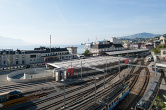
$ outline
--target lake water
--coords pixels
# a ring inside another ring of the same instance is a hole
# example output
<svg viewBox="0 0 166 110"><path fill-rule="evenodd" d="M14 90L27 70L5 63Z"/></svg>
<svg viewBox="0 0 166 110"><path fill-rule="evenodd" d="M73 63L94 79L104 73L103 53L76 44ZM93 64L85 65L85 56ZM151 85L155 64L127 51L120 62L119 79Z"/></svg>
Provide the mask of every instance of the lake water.
<svg viewBox="0 0 166 110"><path fill-rule="evenodd" d="M43 45L2 45L4 46L0 46L0 49L10 49L17 50L15 49L26 50L34 50L34 48L37 48ZM81 54L82 53L84 52L84 45L53 45L50 47L58 47L62 48L67 47L73 47L71 46L76 47L77 47L77 53ZM47 44L45 47L49 47Z"/></svg>

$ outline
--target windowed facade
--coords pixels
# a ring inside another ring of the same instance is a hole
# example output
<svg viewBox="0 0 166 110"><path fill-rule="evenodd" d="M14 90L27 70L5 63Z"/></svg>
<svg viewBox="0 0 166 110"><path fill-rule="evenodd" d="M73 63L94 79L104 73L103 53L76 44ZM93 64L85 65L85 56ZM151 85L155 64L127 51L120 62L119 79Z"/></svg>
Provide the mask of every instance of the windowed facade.
<svg viewBox="0 0 166 110"><path fill-rule="evenodd" d="M9 66L10 64L9 62L11 62L11 66L12 65L24 64L39 63L50 61L54 61L66 59L70 59L73 58L68 49L66 48L52 48L51 50L51 54L49 48L41 47L43 48L39 47L41 48L36 48L33 50L10 50L10 55L9 52L6 48L6 50L0 50L0 65L5 65ZM76 50L72 50L71 52L76 52ZM76 56L78 55L74 55ZM75 58L77 57L73 57Z"/></svg>

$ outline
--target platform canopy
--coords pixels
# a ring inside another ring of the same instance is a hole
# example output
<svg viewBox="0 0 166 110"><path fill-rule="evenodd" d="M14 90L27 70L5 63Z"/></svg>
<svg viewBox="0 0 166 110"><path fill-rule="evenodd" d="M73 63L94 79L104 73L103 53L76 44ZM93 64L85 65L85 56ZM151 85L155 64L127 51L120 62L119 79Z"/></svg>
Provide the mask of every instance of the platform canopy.
<svg viewBox="0 0 166 110"><path fill-rule="evenodd" d="M101 65L105 65L107 61L107 64L111 63L120 62L118 61L123 61L128 58L119 57L105 56L100 56L98 57L92 57L84 59L77 59L66 61L51 63L47 63L47 65L52 66L56 68L80 68L82 64L82 67L90 67Z"/></svg>
<svg viewBox="0 0 166 110"><path fill-rule="evenodd" d="M120 51L106 52L105 53L109 55L117 55L131 53L141 52L150 51L147 49L136 49L134 50L128 50Z"/></svg>

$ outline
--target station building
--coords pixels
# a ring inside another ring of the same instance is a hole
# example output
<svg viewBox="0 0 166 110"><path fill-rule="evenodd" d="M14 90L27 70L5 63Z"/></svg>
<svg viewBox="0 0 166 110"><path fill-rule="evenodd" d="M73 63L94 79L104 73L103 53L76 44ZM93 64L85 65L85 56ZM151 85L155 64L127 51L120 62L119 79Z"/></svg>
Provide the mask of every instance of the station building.
<svg viewBox="0 0 166 110"><path fill-rule="evenodd" d="M124 50L124 46L123 48L122 44L110 42L111 41L97 41L99 42L95 42L92 44L86 44L84 48L84 49L88 49L91 53L92 54L94 55L92 56L97 56L102 54L104 52L108 52L120 50Z"/></svg>

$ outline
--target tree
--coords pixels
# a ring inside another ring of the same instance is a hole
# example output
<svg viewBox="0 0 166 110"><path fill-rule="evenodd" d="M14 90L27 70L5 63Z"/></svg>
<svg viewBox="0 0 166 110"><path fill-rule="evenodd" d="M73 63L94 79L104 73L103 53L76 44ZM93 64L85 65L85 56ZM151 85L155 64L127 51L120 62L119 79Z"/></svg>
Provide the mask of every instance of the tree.
<svg viewBox="0 0 166 110"><path fill-rule="evenodd" d="M165 102L161 99L158 97L156 97L154 104L155 105L155 109L159 110L157 109L161 108L161 110L166 110L166 102ZM163 96L166 100L166 96L164 95Z"/></svg>
<svg viewBox="0 0 166 110"><path fill-rule="evenodd" d="M158 45L157 48L153 48L152 50L155 54L160 53L161 49L162 48L166 48L166 45L164 44L160 45Z"/></svg>
<svg viewBox="0 0 166 110"><path fill-rule="evenodd" d="M87 49L86 49L83 54L85 56L90 56L90 51Z"/></svg>
<svg viewBox="0 0 166 110"><path fill-rule="evenodd" d="M152 50L156 55L157 53L156 48L153 48Z"/></svg>

